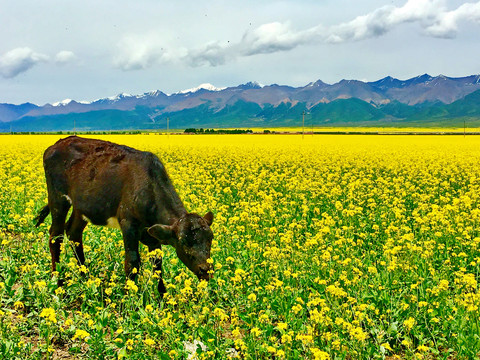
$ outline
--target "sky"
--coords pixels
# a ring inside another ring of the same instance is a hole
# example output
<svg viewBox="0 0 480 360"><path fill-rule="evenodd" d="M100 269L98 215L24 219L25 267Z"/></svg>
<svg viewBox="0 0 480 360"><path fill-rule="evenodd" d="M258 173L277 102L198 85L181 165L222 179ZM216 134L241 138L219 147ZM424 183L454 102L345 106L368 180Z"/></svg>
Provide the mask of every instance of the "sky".
<svg viewBox="0 0 480 360"><path fill-rule="evenodd" d="M174 1L152 0L41 0L0 0L0 103L20 104L28 101L40 105L68 99L90 101L123 93L140 94L158 89L166 93L173 93L207 83L220 87L234 86L251 81L266 85L277 84L299 87L318 79L331 84L344 79L375 81L389 75L403 80L423 74L457 77L480 74L480 1L436 0L398 0L388 1L366 0L245 0L241 1L219 0L184 0Z"/></svg>

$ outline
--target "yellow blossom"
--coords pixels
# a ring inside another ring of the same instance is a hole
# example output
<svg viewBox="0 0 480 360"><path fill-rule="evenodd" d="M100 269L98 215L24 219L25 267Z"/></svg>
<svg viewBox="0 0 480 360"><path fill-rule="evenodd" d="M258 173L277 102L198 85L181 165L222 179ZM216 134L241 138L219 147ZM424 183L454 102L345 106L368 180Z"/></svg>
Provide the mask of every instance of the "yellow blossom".
<svg viewBox="0 0 480 360"><path fill-rule="evenodd" d="M406 330L409 331L412 329L415 323L415 319L411 317L409 318L403 322L403 324Z"/></svg>
<svg viewBox="0 0 480 360"><path fill-rule="evenodd" d="M40 316L40 317L44 317L48 324L49 323L55 323L57 322L55 310L52 308L45 308L41 311Z"/></svg>
<svg viewBox="0 0 480 360"><path fill-rule="evenodd" d="M148 338L144 340L145 345L149 346L153 346L155 343L155 341L149 338Z"/></svg>
<svg viewBox="0 0 480 360"><path fill-rule="evenodd" d="M79 329L77 329L72 339L73 340L79 338L83 340L85 340L90 337L90 334L86 331Z"/></svg>

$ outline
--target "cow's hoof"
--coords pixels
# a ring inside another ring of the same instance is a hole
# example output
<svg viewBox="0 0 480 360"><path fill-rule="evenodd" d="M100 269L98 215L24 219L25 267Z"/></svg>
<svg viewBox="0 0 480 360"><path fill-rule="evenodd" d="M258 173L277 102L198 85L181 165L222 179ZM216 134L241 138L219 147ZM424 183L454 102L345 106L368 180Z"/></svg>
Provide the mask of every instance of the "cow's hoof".
<svg viewBox="0 0 480 360"><path fill-rule="evenodd" d="M160 283L157 288L157 289L159 293L163 300L163 298L165 293L167 292L165 287L163 283Z"/></svg>

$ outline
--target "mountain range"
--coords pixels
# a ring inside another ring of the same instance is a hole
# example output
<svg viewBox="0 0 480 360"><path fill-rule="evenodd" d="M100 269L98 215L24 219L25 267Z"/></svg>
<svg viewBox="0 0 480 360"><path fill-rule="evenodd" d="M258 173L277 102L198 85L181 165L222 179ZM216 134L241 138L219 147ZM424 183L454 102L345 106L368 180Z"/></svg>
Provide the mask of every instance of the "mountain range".
<svg viewBox="0 0 480 360"><path fill-rule="evenodd" d="M67 99L56 103L40 106L30 103L19 105L0 103L0 131L66 131L75 129L87 131L92 130L160 129L166 128L168 117L170 128L177 129L197 127L265 127L298 126L302 125L302 113L306 114L305 122L309 125L325 126L459 126L468 121L469 126L480 126L480 75L453 78L440 75L435 77L426 74L406 80L399 80L389 76L374 82L367 82L356 80L342 80L334 84L327 84L319 80L300 87L294 87L274 84L265 86L252 82L233 87L217 88L210 84L203 84L198 87L171 94L158 90L138 95L121 94L88 102Z"/></svg>

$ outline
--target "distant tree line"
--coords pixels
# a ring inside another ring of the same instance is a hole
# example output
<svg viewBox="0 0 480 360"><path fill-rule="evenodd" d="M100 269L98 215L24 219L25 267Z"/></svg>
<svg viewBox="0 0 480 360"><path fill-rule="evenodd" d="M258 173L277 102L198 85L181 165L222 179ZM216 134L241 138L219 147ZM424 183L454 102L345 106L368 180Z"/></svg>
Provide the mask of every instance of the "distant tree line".
<svg viewBox="0 0 480 360"><path fill-rule="evenodd" d="M32 131L28 132L28 131L23 132L19 131L5 132L0 134L7 135L11 134L16 135L45 135L43 134L52 135L73 135L77 134L98 135L121 134L142 134L143 132L139 130L121 130L115 131L116 130L112 131L56 131Z"/></svg>
<svg viewBox="0 0 480 360"><path fill-rule="evenodd" d="M200 129L194 128L188 128L186 129L185 129L184 133L203 134L241 134L252 133L254 132L250 129L243 130L241 129L217 129L219 130L212 129L208 129L198 128Z"/></svg>

